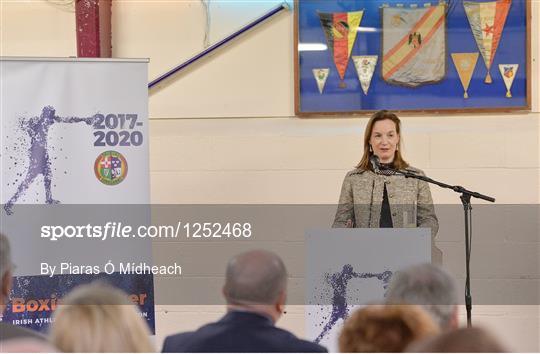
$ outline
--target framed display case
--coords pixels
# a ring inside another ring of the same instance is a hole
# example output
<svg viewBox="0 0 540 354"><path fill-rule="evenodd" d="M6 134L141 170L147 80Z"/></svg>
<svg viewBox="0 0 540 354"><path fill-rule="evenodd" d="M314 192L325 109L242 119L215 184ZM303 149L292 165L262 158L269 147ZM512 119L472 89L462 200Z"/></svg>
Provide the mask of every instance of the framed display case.
<svg viewBox="0 0 540 354"><path fill-rule="evenodd" d="M445 1L375 0L295 0L295 113L300 116L328 114L354 114L385 109L404 112L481 112L531 110L530 41L530 0L449 0Z"/></svg>

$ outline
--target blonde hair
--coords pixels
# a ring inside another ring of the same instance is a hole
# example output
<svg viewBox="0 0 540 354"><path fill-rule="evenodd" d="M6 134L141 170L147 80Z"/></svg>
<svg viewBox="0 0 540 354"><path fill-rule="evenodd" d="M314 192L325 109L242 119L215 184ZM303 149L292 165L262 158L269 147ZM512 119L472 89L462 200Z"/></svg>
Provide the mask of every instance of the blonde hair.
<svg viewBox="0 0 540 354"><path fill-rule="evenodd" d="M50 334L52 343L63 352L155 352L149 338L150 334L147 326L137 313L134 305L128 301L126 294L120 290L100 282L78 287L65 297L55 312L54 319Z"/></svg>
<svg viewBox="0 0 540 354"><path fill-rule="evenodd" d="M346 320L339 337L339 348L341 352L403 352L410 343L439 333L439 328L428 314L423 311L419 306L413 305L370 305L355 312Z"/></svg>
<svg viewBox="0 0 540 354"><path fill-rule="evenodd" d="M376 122L384 120L390 120L395 123L396 131L400 138L397 145L397 149L395 153L393 164L395 168L399 170L409 167L409 164L404 159L401 153L401 144L402 140L401 133L401 122L397 115L386 110L380 110L372 115L367 124L364 135L364 150L362 158L356 167L365 170L373 170L370 161L370 157L374 154L370 149L370 141L373 128Z"/></svg>

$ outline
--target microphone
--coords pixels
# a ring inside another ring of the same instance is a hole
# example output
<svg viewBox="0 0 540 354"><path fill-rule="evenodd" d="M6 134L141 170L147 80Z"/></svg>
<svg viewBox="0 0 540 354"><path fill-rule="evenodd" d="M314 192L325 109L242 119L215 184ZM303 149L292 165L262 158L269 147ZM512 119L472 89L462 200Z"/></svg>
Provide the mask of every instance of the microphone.
<svg viewBox="0 0 540 354"><path fill-rule="evenodd" d="M372 155L369 159L370 162L373 169L375 173L379 173L380 171L380 164L378 156L374 155Z"/></svg>

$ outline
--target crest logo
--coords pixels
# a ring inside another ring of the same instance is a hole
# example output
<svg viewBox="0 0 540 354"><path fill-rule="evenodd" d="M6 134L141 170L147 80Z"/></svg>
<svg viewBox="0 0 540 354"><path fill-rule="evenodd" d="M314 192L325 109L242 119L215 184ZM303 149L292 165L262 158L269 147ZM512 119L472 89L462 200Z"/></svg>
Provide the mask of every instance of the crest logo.
<svg viewBox="0 0 540 354"><path fill-rule="evenodd" d="M414 48L418 48L422 43L422 37L420 33L415 32L410 34L409 35L408 44Z"/></svg>
<svg viewBox="0 0 540 354"><path fill-rule="evenodd" d="M512 78L514 75L514 68L512 67L504 67L504 76L508 78Z"/></svg>
<svg viewBox="0 0 540 354"><path fill-rule="evenodd" d="M97 179L104 184L109 185L116 185L122 182L127 175L128 169L127 161L121 153L114 151L106 151L97 156L94 166L94 171Z"/></svg>

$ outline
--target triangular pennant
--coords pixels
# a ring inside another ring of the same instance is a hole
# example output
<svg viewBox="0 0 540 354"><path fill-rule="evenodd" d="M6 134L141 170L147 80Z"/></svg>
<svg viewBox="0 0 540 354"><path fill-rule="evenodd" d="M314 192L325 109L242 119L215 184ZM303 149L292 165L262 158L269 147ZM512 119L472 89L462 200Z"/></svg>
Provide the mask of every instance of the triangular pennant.
<svg viewBox="0 0 540 354"><path fill-rule="evenodd" d="M487 69L487 74L485 79L485 83L492 83L492 79L490 75L490 70L499 44L506 20L511 4L511 0L500 0L489 2L480 2L464 1L463 3L468 20L474 37Z"/></svg>
<svg viewBox="0 0 540 354"><path fill-rule="evenodd" d="M318 89L320 94L322 94L329 74L330 69L328 68L321 68L317 69L313 69L312 71L316 81Z"/></svg>
<svg viewBox="0 0 540 354"><path fill-rule="evenodd" d="M361 86L363 91L365 95L367 95L375 69L377 63L378 57L377 55L372 55L370 56L354 56L352 57Z"/></svg>
<svg viewBox="0 0 540 354"><path fill-rule="evenodd" d="M457 71L464 90L464 98L468 98L468 90L471 79L479 56L478 52L473 53L452 53L451 56Z"/></svg>
<svg viewBox="0 0 540 354"><path fill-rule="evenodd" d="M511 91L510 91L517 73L519 66L519 64L499 64L499 70L501 74L507 89L506 98L512 98Z"/></svg>
<svg viewBox="0 0 540 354"><path fill-rule="evenodd" d="M363 9L362 11L339 13L319 13L320 22L326 36L327 44L333 56L334 62L341 80L340 87L345 87L343 82L348 63L357 34L359 26L363 16Z"/></svg>

